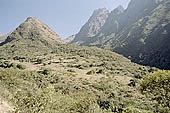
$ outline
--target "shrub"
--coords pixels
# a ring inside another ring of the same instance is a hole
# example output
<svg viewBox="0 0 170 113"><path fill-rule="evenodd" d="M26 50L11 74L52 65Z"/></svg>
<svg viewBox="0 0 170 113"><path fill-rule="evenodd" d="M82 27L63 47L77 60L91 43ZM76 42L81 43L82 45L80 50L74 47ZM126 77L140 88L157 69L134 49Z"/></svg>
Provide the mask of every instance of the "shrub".
<svg viewBox="0 0 170 113"><path fill-rule="evenodd" d="M36 64L42 64L44 62L43 59L38 58L36 62Z"/></svg>
<svg viewBox="0 0 170 113"><path fill-rule="evenodd" d="M140 87L140 89L143 93L151 95L152 98L158 102L158 109L161 105L161 109L168 108L170 107L170 89L169 91L170 85L170 71L158 71L154 73L152 73L141 80Z"/></svg>
<svg viewBox="0 0 170 113"><path fill-rule="evenodd" d="M39 72L45 75L47 75L51 74L51 71L53 71L49 68L43 68L42 71Z"/></svg>
<svg viewBox="0 0 170 113"><path fill-rule="evenodd" d="M19 69L23 70L27 67L26 66L22 64L18 64L15 66Z"/></svg>
<svg viewBox="0 0 170 113"><path fill-rule="evenodd" d="M91 75L96 74L104 74L104 69L100 69L96 68L98 69L91 70L85 74Z"/></svg>

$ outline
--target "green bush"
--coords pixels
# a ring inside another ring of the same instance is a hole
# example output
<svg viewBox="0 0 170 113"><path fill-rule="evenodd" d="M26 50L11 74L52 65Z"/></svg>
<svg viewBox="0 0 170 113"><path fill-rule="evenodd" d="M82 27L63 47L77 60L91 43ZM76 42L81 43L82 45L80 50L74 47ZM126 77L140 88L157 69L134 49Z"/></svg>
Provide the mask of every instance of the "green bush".
<svg viewBox="0 0 170 113"><path fill-rule="evenodd" d="M158 103L158 108L163 109L161 110L165 109L169 109L167 110L163 110L168 112L164 112L164 113L168 113L169 110L170 111L170 71L157 71L157 72L149 74L149 75L142 79L140 85L140 89L142 92L142 93L151 95L152 99L157 101Z"/></svg>
<svg viewBox="0 0 170 113"><path fill-rule="evenodd" d="M42 68L42 71L39 72L42 74L47 75L51 74L52 70L49 68Z"/></svg>
<svg viewBox="0 0 170 113"><path fill-rule="evenodd" d="M23 70L27 67L26 66L22 64L18 64L15 66L19 69Z"/></svg>

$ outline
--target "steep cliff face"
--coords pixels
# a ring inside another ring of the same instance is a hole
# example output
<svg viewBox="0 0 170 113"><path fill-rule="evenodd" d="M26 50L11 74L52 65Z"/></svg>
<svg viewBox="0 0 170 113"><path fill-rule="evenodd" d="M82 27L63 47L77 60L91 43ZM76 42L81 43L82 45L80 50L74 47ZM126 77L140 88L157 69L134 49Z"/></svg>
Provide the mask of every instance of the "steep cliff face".
<svg viewBox="0 0 170 113"><path fill-rule="evenodd" d="M97 35L95 34L98 34L102 26L104 25L109 13L109 11L107 9L103 8L102 9L98 9L94 11L92 15L88 21L81 29L77 35L76 35L74 40L70 43L83 44L81 43L85 42L91 38L95 36Z"/></svg>

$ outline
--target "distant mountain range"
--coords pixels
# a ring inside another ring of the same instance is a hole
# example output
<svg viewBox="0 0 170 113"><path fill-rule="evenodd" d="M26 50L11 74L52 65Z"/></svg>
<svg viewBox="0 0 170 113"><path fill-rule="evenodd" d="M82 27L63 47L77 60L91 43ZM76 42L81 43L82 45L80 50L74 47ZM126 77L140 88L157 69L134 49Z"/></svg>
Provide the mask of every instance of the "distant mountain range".
<svg viewBox="0 0 170 113"><path fill-rule="evenodd" d="M163 69L170 69L170 43L169 45L170 39L170 4L170 0L131 0L126 10L121 6L120 6L109 13L106 9L99 9L96 13L102 15L95 15L96 10L88 21L82 28L73 41L69 43L88 46L96 46L101 48L108 49L121 54L129 58L133 61L145 65L154 66ZM92 35L88 35L89 33L93 33ZM97 32L96 29L94 29L97 28ZM96 19L99 18L101 19Z"/></svg>

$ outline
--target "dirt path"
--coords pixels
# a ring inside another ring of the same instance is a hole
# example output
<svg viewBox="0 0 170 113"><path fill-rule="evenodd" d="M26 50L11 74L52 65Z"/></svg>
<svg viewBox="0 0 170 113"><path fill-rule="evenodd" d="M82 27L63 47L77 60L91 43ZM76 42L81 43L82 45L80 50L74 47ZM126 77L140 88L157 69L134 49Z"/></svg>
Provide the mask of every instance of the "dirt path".
<svg viewBox="0 0 170 113"><path fill-rule="evenodd" d="M7 113L11 111L14 111L14 108L9 105L8 102L4 101L0 99L0 113Z"/></svg>

